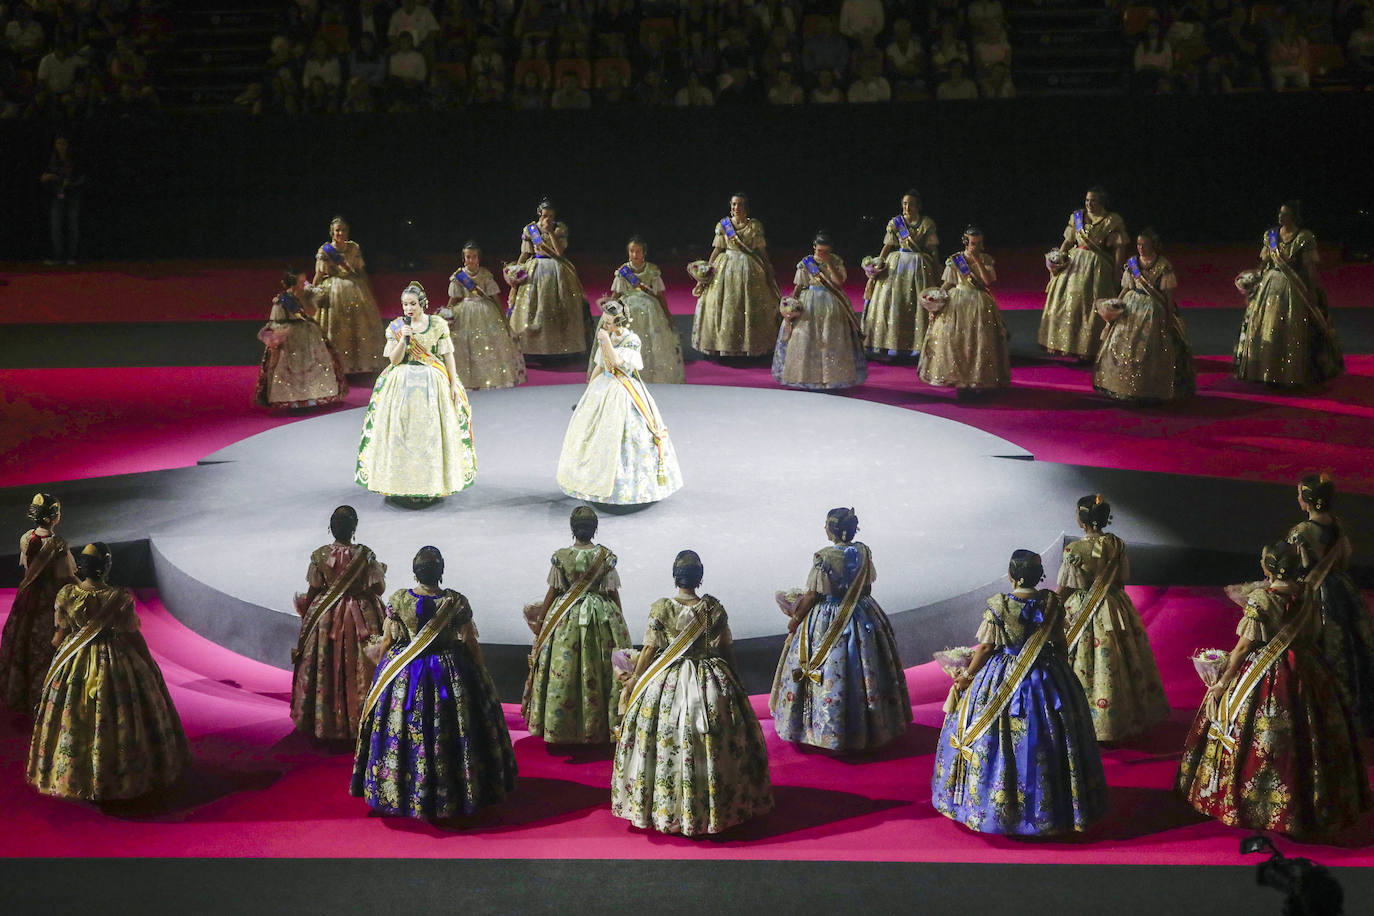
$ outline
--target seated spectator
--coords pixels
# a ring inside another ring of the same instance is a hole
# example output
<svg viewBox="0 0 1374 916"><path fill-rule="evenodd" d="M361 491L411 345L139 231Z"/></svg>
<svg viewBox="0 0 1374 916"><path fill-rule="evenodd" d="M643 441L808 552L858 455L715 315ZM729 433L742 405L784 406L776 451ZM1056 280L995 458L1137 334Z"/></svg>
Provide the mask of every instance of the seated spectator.
<svg viewBox="0 0 1374 916"><path fill-rule="evenodd" d="M112 112L124 117L144 117L158 110L160 102L154 89L149 86L139 86L130 80L119 84L118 94L111 107Z"/></svg>
<svg viewBox="0 0 1374 916"><path fill-rule="evenodd" d="M591 95L579 86L577 75L565 71L560 78L558 87L551 95L549 107L556 110L587 109L591 107Z"/></svg>
<svg viewBox="0 0 1374 916"><path fill-rule="evenodd" d="M835 33L833 20L828 16L824 16L817 20L815 32L803 41L802 61L804 70L818 79L821 71L829 71L834 79L843 76L848 63L849 51L846 40Z"/></svg>
<svg viewBox="0 0 1374 916"><path fill-rule="evenodd" d="M635 100L639 105L647 107L663 107L671 104L671 99L661 71L651 68L644 72L640 82L635 89Z"/></svg>
<svg viewBox="0 0 1374 916"><path fill-rule="evenodd" d="M170 20L159 10L157 0L139 0L137 13L131 18L128 32L136 46L146 51L156 51L168 45L172 40L172 28Z"/></svg>
<svg viewBox="0 0 1374 916"><path fill-rule="evenodd" d="M1012 50L1005 27L997 23L982 27L980 31L976 32L972 48L973 63L978 73L985 73L992 65L1000 63L1010 69L1011 64Z"/></svg>
<svg viewBox="0 0 1374 916"><path fill-rule="evenodd" d="M321 79L327 87L336 92L342 85L341 67L338 57L332 53L324 39L319 36L312 42L310 56L304 65L302 81L308 88L316 77Z"/></svg>
<svg viewBox="0 0 1374 916"><path fill-rule="evenodd" d="M935 0L929 5L928 26L928 32L939 34L943 24L947 22L952 23L957 32L963 28L967 22L964 0Z"/></svg>
<svg viewBox="0 0 1374 916"><path fill-rule="evenodd" d="M715 32L715 24L713 11L707 8L705 0L683 0L677 21L677 34L681 42L683 36L687 36L694 32L699 32L704 35Z"/></svg>
<svg viewBox="0 0 1374 916"><path fill-rule="evenodd" d="M485 73L480 73L470 78L472 89L469 99L469 106L487 107L499 105L504 101L504 82L497 82Z"/></svg>
<svg viewBox="0 0 1374 916"><path fill-rule="evenodd" d="M793 39L793 33L781 26L773 27L769 37L769 42L761 57L762 70L766 74L771 74L781 69L794 70L800 65L801 61Z"/></svg>
<svg viewBox="0 0 1374 916"><path fill-rule="evenodd" d="M72 52L69 40L65 37L60 37L51 52L41 58L38 64L36 78L39 87L55 97L61 97L69 94L78 80L78 72L84 65L84 60Z"/></svg>
<svg viewBox="0 0 1374 916"><path fill-rule="evenodd" d="M715 105L715 98L709 87L703 85L700 75L694 71L687 72L685 84L676 92L674 102L677 107L709 107Z"/></svg>
<svg viewBox="0 0 1374 916"><path fill-rule="evenodd" d="M841 102L845 100L844 94L835 83L834 70L824 69L817 72L817 85L811 90L810 101L814 104L831 104Z"/></svg>
<svg viewBox="0 0 1374 916"><path fill-rule="evenodd" d="M993 64L989 67L980 83L981 96L988 99L999 98L1015 98L1016 92L1011 79L1010 70L1006 64L998 62Z"/></svg>
<svg viewBox="0 0 1374 916"><path fill-rule="evenodd" d="M1236 3L1209 23L1206 40L1211 53L1203 72L1204 88L1210 92L1228 92L1235 88L1247 87L1254 88L1260 86L1260 43L1262 36L1249 22L1249 15L1242 3Z"/></svg>
<svg viewBox="0 0 1374 916"><path fill-rule="evenodd" d="M777 28L782 28L790 35L796 35L799 31L799 4L792 0L762 0L753 4L753 11L758 21L757 34L767 35Z"/></svg>
<svg viewBox="0 0 1374 916"><path fill-rule="evenodd" d="M891 101L891 87L881 75L881 71L876 63L869 61L864 64L859 72L859 77L850 85L846 99L851 103L863 103L886 102Z"/></svg>
<svg viewBox="0 0 1374 916"><path fill-rule="evenodd" d="M1174 68L1187 67L1204 56L1207 50L1205 39L1205 29L1201 14L1194 4L1190 1L1174 6L1171 10L1170 23L1164 36L1174 53Z"/></svg>
<svg viewBox="0 0 1374 916"><path fill-rule="evenodd" d="M306 91L303 100L303 107L306 114L332 114L337 112L336 92L327 84L321 76L315 75L306 84Z"/></svg>
<svg viewBox="0 0 1374 916"><path fill-rule="evenodd" d="M478 0L476 14L473 20L473 29L476 35L504 41L507 31L507 25L509 17L506 7L494 0Z"/></svg>
<svg viewBox="0 0 1374 916"><path fill-rule="evenodd" d="M43 27L35 18L33 9L20 0L13 8L13 17L5 26L4 37L11 50L23 61L35 61L41 56L46 44L46 37Z"/></svg>
<svg viewBox="0 0 1374 916"><path fill-rule="evenodd" d="M1290 88L1306 89L1310 87L1309 69L1310 65L1308 40L1299 32L1297 15L1291 13L1284 17L1280 32L1269 41L1268 59L1273 87L1276 91L1284 91Z"/></svg>
<svg viewBox="0 0 1374 916"><path fill-rule="evenodd" d="M965 75L965 62L957 57L951 61L948 70L948 77L937 85L935 97L939 100L967 100L979 98L977 84Z"/></svg>
<svg viewBox="0 0 1374 916"><path fill-rule="evenodd" d="M362 33L350 55L349 62L349 73L352 78L361 78L371 90L382 86L386 80L388 63L378 48L375 35L368 33Z"/></svg>
<svg viewBox="0 0 1374 916"><path fill-rule="evenodd" d="M742 34L747 36L751 34L757 20L740 0L721 0L717 5L716 20L718 33L722 34L733 28L739 28ZM640 0L642 5L646 0Z"/></svg>
<svg viewBox="0 0 1374 916"><path fill-rule="evenodd" d="M391 15L387 29L387 37L394 47L400 35L407 34L411 37L411 50L421 49L436 36L440 28L429 6L417 4L417 0L401 0L401 5Z"/></svg>
<svg viewBox="0 0 1374 916"><path fill-rule="evenodd" d="M116 41L115 51L109 63L109 74L116 84L130 84L140 87L146 78L147 64L145 58L138 54L131 39L122 35Z"/></svg>
<svg viewBox="0 0 1374 916"><path fill-rule="evenodd" d="M371 35L377 47L381 47L385 44L389 44L389 39L383 41L388 23L383 21L383 12L377 9L378 0L359 0L357 13L351 26L352 39L355 44L362 35Z"/></svg>
<svg viewBox="0 0 1374 916"><path fill-rule="evenodd" d="M547 106L546 93L538 74L532 70L526 70L519 83L510 95L510 101L511 107L517 110L531 111L544 110Z"/></svg>
<svg viewBox="0 0 1374 916"><path fill-rule="evenodd" d="M629 93L620 70L612 68L605 71L599 79L596 87L598 104L607 107L614 107L622 105L629 101Z"/></svg>
<svg viewBox="0 0 1374 916"><path fill-rule="evenodd" d="M925 52L919 39L913 34L910 21L904 17L894 21L892 31L892 41L886 46L885 55L889 76L900 83L918 81L922 80L925 67Z"/></svg>
<svg viewBox="0 0 1374 916"><path fill-rule="evenodd" d="M451 2L447 6L436 41L437 45L436 58L444 62L466 62L468 49L474 37L475 25L464 5L458 2Z"/></svg>
<svg viewBox="0 0 1374 916"><path fill-rule="evenodd" d="M987 31L995 27L1005 29L1006 21L1002 5L998 0L973 0L968 5L966 16L967 25L974 34Z"/></svg>
<svg viewBox="0 0 1374 916"><path fill-rule="evenodd" d="M664 38L662 33L651 30L643 33L638 44L634 48L632 60L636 72L641 72L661 65L665 54Z"/></svg>
<svg viewBox="0 0 1374 916"><path fill-rule="evenodd" d="M680 53L681 66L684 71L708 75L715 74L717 67L717 53L713 45L706 40L705 32L693 31L687 34L686 42Z"/></svg>
<svg viewBox="0 0 1374 916"><path fill-rule="evenodd" d="M931 61L936 70L943 72L948 71L954 61L962 61L966 70L970 64L970 54L965 43L959 36L957 24L952 20L945 20L940 27L939 38L931 53Z"/></svg>
<svg viewBox="0 0 1374 916"><path fill-rule="evenodd" d="M769 89L767 95L768 102L773 105L792 106L803 104L805 97L801 87L795 83L792 71L784 69L777 71L774 75L774 83Z"/></svg>
<svg viewBox="0 0 1374 916"><path fill-rule="evenodd" d="M396 101L413 105L418 104L428 79L428 66L423 55L415 49L411 33L407 31L400 31L397 36L395 49L390 55L388 61L388 79L391 89L391 95Z"/></svg>
<svg viewBox="0 0 1374 916"><path fill-rule="evenodd" d="M747 31L740 25L736 24L723 29L718 38L720 69L726 71L736 68L743 68L750 71L753 67L752 48Z"/></svg>
<svg viewBox="0 0 1374 916"><path fill-rule="evenodd" d="M1133 58L1133 84L1138 92L1154 93L1159 90L1161 81L1168 78L1173 68L1173 51L1163 34L1159 21L1151 20L1147 25L1145 33L1136 45Z"/></svg>
<svg viewBox="0 0 1374 916"><path fill-rule="evenodd" d="M757 104L753 78L746 68L737 65L721 72L718 78L718 88L717 107L744 106Z"/></svg>
<svg viewBox="0 0 1374 916"><path fill-rule="evenodd" d="M496 50L496 41L489 35L480 35L476 40L474 52L469 59L467 65L470 80L475 78L478 74L484 74L494 81L504 84L506 71L504 57Z"/></svg>
<svg viewBox="0 0 1374 916"><path fill-rule="evenodd" d="M873 40L883 31L885 22L882 0L843 0L840 10L838 28L840 34L856 42L865 36Z"/></svg>
<svg viewBox="0 0 1374 916"><path fill-rule="evenodd" d="M343 101L341 107L342 112L346 114L370 114L376 112L376 105L373 97L371 84L361 76L355 75L348 80Z"/></svg>
<svg viewBox="0 0 1374 916"><path fill-rule="evenodd" d="M588 23L566 11L557 30L558 51L556 57L562 59L586 59L590 57L590 31ZM591 14L588 10L585 14L590 21Z"/></svg>
<svg viewBox="0 0 1374 916"><path fill-rule="evenodd" d="M1374 83L1374 8L1365 6L1361 15L1360 25L1351 32L1347 45L1347 60L1359 85L1368 86Z"/></svg>

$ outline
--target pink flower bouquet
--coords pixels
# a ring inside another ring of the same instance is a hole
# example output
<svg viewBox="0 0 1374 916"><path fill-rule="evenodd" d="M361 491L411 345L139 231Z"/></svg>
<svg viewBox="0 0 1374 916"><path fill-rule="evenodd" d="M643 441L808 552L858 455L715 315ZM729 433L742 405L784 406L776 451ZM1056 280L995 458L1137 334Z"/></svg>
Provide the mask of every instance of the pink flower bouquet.
<svg viewBox="0 0 1374 916"><path fill-rule="evenodd" d="M1044 257L1044 261L1047 268L1051 273L1058 273L1068 266L1070 259L1069 255L1061 249L1055 248L1047 252Z"/></svg>
<svg viewBox="0 0 1374 916"><path fill-rule="evenodd" d="M529 268L525 264L513 263L504 264L503 271L503 275L508 285L513 287L527 282L530 276Z"/></svg>
<svg viewBox="0 0 1374 916"><path fill-rule="evenodd" d="M935 652L931 655L941 669L952 678L960 676L967 668L971 661L975 650L974 646L961 646Z"/></svg>
<svg viewBox="0 0 1374 916"><path fill-rule="evenodd" d="M949 295L947 291L937 287L931 287L920 291L919 298L921 306L933 314L942 310L949 304Z"/></svg>
<svg viewBox="0 0 1374 916"><path fill-rule="evenodd" d="M1117 319L1125 309L1125 301L1119 298L1099 298L1094 304L1095 310L1104 321L1111 322Z"/></svg>
<svg viewBox="0 0 1374 916"><path fill-rule="evenodd" d="M1210 687L1216 683L1226 669L1230 653L1220 649L1202 649L1197 651L1190 657L1195 669L1206 686Z"/></svg>

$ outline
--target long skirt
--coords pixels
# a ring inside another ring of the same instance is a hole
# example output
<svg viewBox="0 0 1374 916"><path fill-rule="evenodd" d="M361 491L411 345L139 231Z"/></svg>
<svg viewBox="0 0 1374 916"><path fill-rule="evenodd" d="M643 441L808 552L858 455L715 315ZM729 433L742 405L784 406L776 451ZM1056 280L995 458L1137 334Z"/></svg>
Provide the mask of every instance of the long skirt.
<svg viewBox="0 0 1374 916"><path fill-rule="evenodd" d="M486 299L470 297L460 300L451 300L452 317L449 321L454 349L455 367L465 390L507 388L522 384L526 379L526 369L522 353L505 321L498 304Z"/></svg>
<svg viewBox="0 0 1374 916"><path fill-rule="evenodd" d="M1240 379L1278 386L1295 387L1320 383L1344 373L1344 360L1338 337L1333 329L1329 335L1282 271L1270 268L1264 272L1260 285L1248 302L1234 357L1233 375ZM1318 287L1308 294L1316 297L1313 306L1330 327L1330 315L1324 293Z"/></svg>
<svg viewBox="0 0 1374 916"><path fill-rule="evenodd" d="M726 661L718 657L700 658L687 657L677 661L646 687L634 706L627 710L616 749L611 780L612 813L642 828L691 836L718 833L774 808L764 736L745 691Z"/></svg>
<svg viewBox="0 0 1374 916"><path fill-rule="evenodd" d="M714 274L697 302L692 341L694 348L703 353L716 356L755 356L769 353L774 347L781 318L778 312L779 297L767 279L763 266L757 259L741 251L726 249L715 261Z"/></svg>
<svg viewBox="0 0 1374 916"><path fill-rule="evenodd" d="M872 293L863 313L863 329L866 348L872 355L890 357L916 357L920 355L930 315L919 303L919 294L923 289L939 284L939 275L928 255L900 249L889 253L885 262L887 274L872 281Z"/></svg>
<svg viewBox="0 0 1374 916"><path fill-rule="evenodd" d="M867 379L867 365L861 337L856 327L852 306L824 288L812 286L803 291L801 298L803 312L780 330L772 366L773 377L782 385L807 390L833 390L862 384Z"/></svg>
<svg viewBox="0 0 1374 916"><path fill-rule="evenodd" d="M349 388L339 356L326 341L320 327L311 320L270 323L258 335L265 347L253 401L260 406L283 408L297 408L328 405L337 402L347 395Z"/></svg>
<svg viewBox="0 0 1374 916"><path fill-rule="evenodd" d="M962 282L950 290L948 304L931 318L923 344L919 376L922 381L934 386L974 389L1002 388L1010 385L1010 363L1006 328L993 297Z"/></svg>
<svg viewBox="0 0 1374 916"><path fill-rule="evenodd" d="M528 698L521 710L532 735L542 736L547 743L607 744L611 742L613 730L620 722L617 706L620 691L611 662L612 651L632 645L621 610L610 600L599 594L589 593L565 614L537 659L531 672Z"/></svg>
<svg viewBox="0 0 1374 916"><path fill-rule="evenodd" d="M372 491L389 496L419 498L442 497L465 489L475 481L476 466L469 412L461 401L455 402L443 372L412 362L388 367L377 379L365 414L354 481Z"/></svg>
<svg viewBox="0 0 1374 916"><path fill-rule="evenodd" d="M510 319L511 329L522 352L527 355L559 355L587 352L589 335L589 310L584 291L576 272L570 265L553 258L536 256L526 261L531 273L528 280L513 288L510 294Z"/></svg>
<svg viewBox="0 0 1374 916"><path fill-rule="evenodd" d="M677 384L685 382L685 372L680 338L672 319L664 313L662 306L657 298L643 291L633 291L622 296L630 322L630 328L639 336L644 367L640 374L641 379L647 384Z"/></svg>
<svg viewBox="0 0 1374 916"><path fill-rule="evenodd" d="M326 338L337 353L345 373L369 373L381 371L387 363L384 351L386 340L382 321L366 273L352 277L326 277L322 284L326 293L317 315L317 320Z"/></svg>
<svg viewBox="0 0 1374 916"><path fill-rule="evenodd" d="M362 651L368 637L381 633L384 610L381 600L370 592L359 595L347 594L329 611L325 613L306 640L293 668L291 716L298 730L321 740L351 740L356 737L361 708L377 666ZM301 620L304 625L312 610L306 608Z"/></svg>
<svg viewBox="0 0 1374 916"><path fill-rule="evenodd" d="M56 632L54 612L56 594L64 582L52 577L50 568L37 577L29 587L17 592L0 637L0 699L10 711L27 715L32 714L40 699L42 683L56 651L52 643Z"/></svg>
<svg viewBox="0 0 1374 916"><path fill-rule="evenodd" d="M1092 385L1100 393L1116 399L1128 401L1163 402L1191 394L1190 390L1180 390L1179 381L1187 375L1180 372L1180 363L1190 359L1191 354L1179 346L1180 341L1168 308L1146 293L1132 290L1124 296L1126 309L1106 327L1105 338L1097 355Z"/></svg>
<svg viewBox="0 0 1374 916"><path fill-rule="evenodd" d="M1322 653L1335 676L1337 686L1363 735L1374 735L1374 621L1361 594L1348 572L1331 572L1324 580L1318 594L1323 622L1320 643Z"/></svg>
<svg viewBox="0 0 1374 916"><path fill-rule="evenodd" d="M1082 635L1069 652L1069 664L1083 686L1098 741L1117 741L1141 734L1168 717L1169 707L1156 661L1137 610L1124 590L1114 588L1106 596ZM1066 619L1072 623L1083 610L1089 591L1080 589L1065 600Z"/></svg>
<svg viewBox="0 0 1374 916"><path fill-rule="evenodd" d="M1094 357L1099 346L1103 320L1096 314L1095 303L1099 298L1109 297L1118 291L1119 272L1111 258L1077 246L1070 253L1069 264L1050 279L1038 335L1039 345L1052 352L1087 359Z"/></svg>
<svg viewBox="0 0 1374 916"><path fill-rule="evenodd" d="M619 380L603 372L592 379L577 404L566 432L558 464L557 482L565 494L591 502L619 505L650 503L666 498L682 486L682 477L671 440L665 433L657 445L645 419ZM653 398L638 380L631 380L658 427L663 430L663 422Z"/></svg>

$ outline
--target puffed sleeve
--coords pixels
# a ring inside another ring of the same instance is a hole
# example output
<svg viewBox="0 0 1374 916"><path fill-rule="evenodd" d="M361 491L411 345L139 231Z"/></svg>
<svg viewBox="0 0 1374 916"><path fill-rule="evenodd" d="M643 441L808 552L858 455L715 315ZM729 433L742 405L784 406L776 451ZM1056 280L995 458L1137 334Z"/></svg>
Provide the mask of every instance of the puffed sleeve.
<svg viewBox="0 0 1374 916"><path fill-rule="evenodd" d="M612 293L619 294L623 294L630 291L630 287L627 281L623 278L618 269L613 275L612 283L610 288Z"/></svg>
<svg viewBox="0 0 1374 916"><path fill-rule="evenodd" d="M467 598L460 593L448 590L447 595L453 599L457 605L452 624L455 628L460 628L472 622L473 620L473 611Z"/></svg>
<svg viewBox="0 0 1374 916"><path fill-rule="evenodd" d="M727 239L722 225L719 221L714 225L713 242L713 247L725 248L727 244Z"/></svg>
<svg viewBox="0 0 1374 916"><path fill-rule="evenodd" d="M617 558L613 553L609 553L607 560L607 567L601 578L600 587L603 591L618 591L621 587L621 580L616 568Z"/></svg>
<svg viewBox="0 0 1374 916"><path fill-rule="evenodd" d="M647 281L643 281L643 285L645 285L650 292L657 294L665 291L666 287L662 277L661 271L656 268L652 270L652 275Z"/></svg>
<svg viewBox="0 0 1374 916"><path fill-rule="evenodd" d="M642 371L644 367L640 338L632 333L626 336L615 348L616 355L625 368L635 371Z"/></svg>
<svg viewBox="0 0 1374 916"><path fill-rule="evenodd" d="M132 594L127 590L122 589L119 598L119 608L114 617L114 628L124 632L139 632L141 625L140 619L135 609L135 604Z"/></svg>
<svg viewBox="0 0 1374 916"><path fill-rule="evenodd" d="M381 593L385 588L385 575L387 571L386 564L378 561L373 553L368 567L366 587L371 590Z"/></svg>
<svg viewBox="0 0 1374 916"><path fill-rule="evenodd" d="M806 581L806 588L810 591L822 594L830 594L832 583L830 573L826 566L822 553L818 552L813 556L813 564Z"/></svg>
<svg viewBox="0 0 1374 916"><path fill-rule="evenodd" d="M1065 548L1062 561L1057 580L1057 587L1062 588L1085 589L1090 588L1092 584L1092 578L1084 567L1081 555L1076 552L1072 544Z"/></svg>
<svg viewBox="0 0 1374 916"><path fill-rule="evenodd" d="M803 262L798 261L793 281L793 286L800 288L810 285L810 276Z"/></svg>
<svg viewBox="0 0 1374 916"><path fill-rule="evenodd" d="M520 248L521 254L534 254L534 246L530 238L528 225L522 230Z"/></svg>
<svg viewBox="0 0 1374 916"><path fill-rule="evenodd" d="M952 258L948 258L945 263L945 269L942 276L942 282L954 284L957 284L961 278L961 274L955 266Z"/></svg>
<svg viewBox="0 0 1374 916"><path fill-rule="evenodd" d="M500 295L500 288L492 272L483 268L479 279L476 285L485 293L494 298Z"/></svg>
<svg viewBox="0 0 1374 916"><path fill-rule="evenodd" d="M764 226L761 221L750 219L750 225L752 228L752 247L766 246L766 242Z"/></svg>
<svg viewBox="0 0 1374 916"><path fill-rule="evenodd" d="M310 563L308 565L306 576L307 583L309 587L324 589L327 584L316 556L312 555Z"/></svg>
<svg viewBox="0 0 1374 916"><path fill-rule="evenodd" d="M1177 276L1170 262L1165 261L1163 270L1160 277L1158 286L1161 291L1166 292L1172 292L1177 289L1178 283Z"/></svg>
<svg viewBox="0 0 1374 916"><path fill-rule="evenodd" d="M718 652L726 651L732 645L733 639L725 609L714 598L711 614L711 627L708 639L708 645L711 650Z"/></svg>
<svg viewBox="0 0 1374 916"><path fill-rule="evenodd" d="M431 316L430 320L439 323L439 331L434 350L435 354L441 358L454 353L454 347L449 326L443 319L437 316Z"/></svg>
<svg viewBox="0 0 1374 916"><path fill-rule="evenodd" d="M1236 635L1258 644L1267 642L1272 638L1273 634L1266 622L1266 617L1264 609L1260 603L1262 599L1262 593L1256 593L1247 603L1236 629Z"/></svg>
<svg viewBox="0 0 1374 916"><path fill-rule="evenodd" d="M27 547L33 536L33 531L30 530L21 535L19 542L19 564L22 570L27 568Z"/></svg>
<svg viewBox="0 0 1374 916"><path fill-rule="evenodd" d="M667 598L658 600L651 606L644 644L645 649L666 647L670 641L668 634L667 621L672 612L672 602Z"/></svg>
<svg viewBox="0 0 1374 916"><path fill-rule="evenodd" d="M551 558L551 568L547 580L547 584L558 592L565 592L570 586L561 558L557 552Z"/></svg>
<svg viewBox="0 0 1374 916"><path fill-rule="evenodd" d="M1128 263L1124 268L1121 276L1120 283L1122 289L1130 289L1134 287L1134 276Z"/></svg>
<svg viewBox="0 0 1374 916"><path fill-rule="evenodd" d="M318 271L328 274L332 265L332 260L326 255L323 244L317 249L316 260Z"/></svg>
<svg viewBox="0 0 1374 916"><path fill-rule="evenodd" d="M1076 230L1074 224L1073 214L1070 214L1063 236L1064 241L1068 242L1076 240Z"/></svg>
<svg viewBox="0 0 1374 916"><path fill-rule="evenodd" d="M461 299L464 295L466 291L464 287L457 281L457 272L451 276L448 291L448 295L450 299Z"/></svg>
<svg viewBox="0 0 1374 916"><path fill-rule="evenodd" d="M982 645L990 645L994 647L1001 647L1006 645L1006 638L1003 629L998 625L995 613L999 609L1005 611L998 603L999 598L990 598L983 614L983 618L975 635L975 643Z"/></svg>
<svg viewBox="0 0 1374 916"><path fill-rule="evenodd" d="M55 597L54 608L54 623L57 628L69 630L76 629L70 613L70 607L74 586L69 584L61 587Z"/></svg>
<svg viewBox="0 0 1374 916"><path fill-rule="evenodd" d="M889 220L886 227L883 240L884 247L900 247L901 241L896 229L895 220Z"/></svg>
<svg viewBox="0 0 1374 916"><path fill-rule="evenodd" d="M1124 221L1119 214L1113 213L1109 217L1109 232L1106 239L1107 244L1113 246L1127 244L1128 237Z"/></svg>

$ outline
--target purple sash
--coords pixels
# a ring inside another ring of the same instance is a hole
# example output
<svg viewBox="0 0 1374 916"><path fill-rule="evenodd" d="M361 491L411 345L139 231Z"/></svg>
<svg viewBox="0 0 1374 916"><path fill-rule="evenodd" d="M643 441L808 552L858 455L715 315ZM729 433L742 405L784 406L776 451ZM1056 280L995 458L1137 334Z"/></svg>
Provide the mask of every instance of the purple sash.
<svg viewBox="0 0 1374 916"><path fill-rule="evenodd" d="M1081 232L1084 228L1084 211L1081 209L1073 212L1071 219L1075 230Z"/></svg>
<svg viewBox="0 0 1374 916"><path fill-rule="evenodd" d="M475 283L471 276L466 273L465 269L459 269L451 278L459 283L464 289L470 292L475 290Z"/></svg>
<svg viewBox="0 0 1374 916"><path fill-rule="evenodd" d="M732 239L736 237L736 230L731 220L728 216L720 221L720 225L726 236Z"/></svg>
<svg viewBox="0 0 1374 916"><path fill-rule="evenodd" d="M909 228L901 215L894 217L893 222L900 240L905 241L909 240L910 236Z"/></svg>
<svg viewBox="0 0 1374 916"><path fill-rule="evenodd" d="M638 287L641 283L641 279L628 264L624 264L618 271L618 275L633 287Z"/></svg>
<svg viewBox="0 0 1374 916"><path fill-rule="evenodd" d="M322 246L321 250L333 263L338 264L344 263L344 255L340 252L330 243L326 243Z"/></svg>

